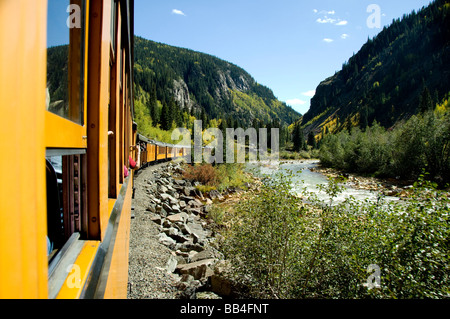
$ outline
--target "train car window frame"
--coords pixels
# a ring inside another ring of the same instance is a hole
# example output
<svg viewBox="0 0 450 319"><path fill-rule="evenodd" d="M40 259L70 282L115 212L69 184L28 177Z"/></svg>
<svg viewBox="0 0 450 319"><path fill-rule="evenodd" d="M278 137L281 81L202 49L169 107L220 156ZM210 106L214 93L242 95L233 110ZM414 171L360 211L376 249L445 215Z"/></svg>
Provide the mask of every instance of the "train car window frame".
<svg viewBox="0 0 450 319"><path fill-rule="evenodd" d="M119 15L117 14L118 4L115 0L111 0L111 22L110 26L111 46L111 52L112 52L114 56L117 48L116 42L115 40L118 34L117 31L117 18Z"/></svg>
<svg viewBox="0 0 450 319"><path fill-rule="evenodd" d="M45 118L46 123L45 127L46 143L47 148L65 149L72 148L80 149L87 147L86 128L86 94L87 90L85 78L87 77L87 40L88 24L87 20L88 12L88 0L70 0L66 11L67 23L64 27L69 29L69 44L59 46L62 51L67 47L67 58L61 60L66 60L67 65L63 73L61 87L65 86L64 82L65 77L64 73L67 72L67 88L68 101L58 101L52 103L67 103L67 110L62 111L57 114L56 110L51 110L52 98L49 87L47 87L47 96ZM50 59L52 54L50 51L53 47L49 41L47 52L48 57L47 64L47 85L51 86L50 82L59 82L52 78ZM47 21L48 25L48 34L56 31L50 29L53 24L51 13L55 9L50 7L51 3L49 1L49 16ZM71 19L75 19L74 27L71 24ZM71 11L72 6L80 9ZM58 16L63 9L58 8ZM76 56L76 58L70 59L70 55ZM78 24L76 19L81 19ZM54 2L59 0L49 0Z"/></svg>
<svg viewBox="0 0 450 319"><path fill-rule="evenodd" d="M109 137L108 138L108 197L111 199L117 199L119 191L118 187L119 181L119 171L117 170L119 159L117 155L119 147L118 143L120 132L119 123L120 116L119 112L120 106L120 86L118 82L118 76L121 72L119 64L120 58L116 51L121 52L119 49L121 45L121 34L119 29L120 21L120 15L118 12L120 4L114 0L111 0L111 31L110 62L109 66L110 70L109 95L108 122Z"/></svg>
<svg viewBox="0 0 450 319"><path fill-rule="evenodd" d="M87 46L88 30L89 0L70 0L65 3L56 3L60 0L53 0L49 4L48 11L57 10L57 15L61 14L62 7L70 3L66 10L67 23L65 27L69 28L69 44L67 44L67 67L68 85L67 90L69 95L76 96L75 98L68 98L68 110L61 115L48 108L51 101L51 96L47 95L45 118L45 135L47 178L47 216L48 230L47 234L49 269L52 269L64 253L64 248L75 234L82 238L86 237L88 216L86 203L87 193L87 130L86 126L87 118L87 58L88 50ZM57 32L49 29L53 26L50 15L47 19L47 33ZM57 170L52 159L56 159L59 163ZM51 74L47 70L47 84ZM47 59L47 68L52 66ZM49 8L53 3L57 9ZM65 45L61 45L61 51L65 50ZM70 54L76 58L69 58ZM80 19L77 23L76 19Z"/></svg>

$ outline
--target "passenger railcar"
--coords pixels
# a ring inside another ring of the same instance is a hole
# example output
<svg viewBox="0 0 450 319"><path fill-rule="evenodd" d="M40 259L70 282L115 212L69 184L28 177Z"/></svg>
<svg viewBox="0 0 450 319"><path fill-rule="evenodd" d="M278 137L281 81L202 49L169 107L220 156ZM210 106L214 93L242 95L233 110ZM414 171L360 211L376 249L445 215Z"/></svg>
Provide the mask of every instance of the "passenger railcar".
<svg viewBox="0 0 450 319"><path fill-rule="evenodd" d="M128 254L133 172L128 159L137 160L136 127L133 123L133 31L134 0L1 0L0 5L0 139L2 154L0 161L0 298L127 298Z"/></svg>

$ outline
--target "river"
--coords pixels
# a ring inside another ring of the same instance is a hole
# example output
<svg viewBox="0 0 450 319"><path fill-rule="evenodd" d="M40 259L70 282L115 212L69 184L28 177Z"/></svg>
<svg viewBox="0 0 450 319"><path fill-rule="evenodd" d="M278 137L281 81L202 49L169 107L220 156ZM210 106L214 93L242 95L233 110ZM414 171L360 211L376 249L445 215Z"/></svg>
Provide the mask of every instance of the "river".
<svg viewBox="0 0 450 319"><path fill-rule="evenodd" d="M317 186L320 185L327 185L328 181L327 177L313 170L315 168L319 166L320 161L316 160L305 160L303 161L295 161L283 162L278 166L267 167L267 166L258 167L260 174L269 175L273 175L277 173L293 173L292 182L292 189L296 194L300 195L305 188L307 192L314 193L320 200L329 202L330 198L325 192L320 190ZM344 191L336 196L333 200L334 205L335 204L343 202L348 198L352 197L360 201L368 200L371 201L378 201L380 192L354 188L348 185L344 185ZM384 200L392 201L400 199L396 197L384 197Z"/></svg>

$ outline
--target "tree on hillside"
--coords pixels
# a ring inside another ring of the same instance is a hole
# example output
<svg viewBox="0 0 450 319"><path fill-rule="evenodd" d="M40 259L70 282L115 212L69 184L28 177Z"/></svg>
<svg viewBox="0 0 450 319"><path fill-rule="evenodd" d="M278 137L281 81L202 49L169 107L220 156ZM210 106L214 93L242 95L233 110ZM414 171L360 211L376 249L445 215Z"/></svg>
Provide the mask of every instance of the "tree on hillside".
<svg viewBox="0 0 450 319"><path fill-rule="evenodd" d="M160 120L161 129L167 131L171 129L172 125L172 121L173 121L171 112L170 111L170 106L166 103L164 103L163 106L161 113Z"/></svg>
<svg viewBox="0 0 450 319"><path fill-rule="evenodd" d="M147 107L149 111L149 113L153 123L159 123L160 119L159 116L159 112L158 112L156 96L155 95L151 95L146 104Z"/></svg>
<svg viewBox="0 0 450 319"><path fill-rule="evenodd" d="M419 104L419 109L421 113L424 113L430 110L433 110L433 100L430 93L429 89L425 86L420 97Z"/></svg>
<svg viewBox="0 0 450 319"><path fill-rule="evenodd" d="M368 126L368 107L366 106L364 106L361 113L360 126L360 128L364 131Z"/></svg>
<svg viewBox="0 0 450 319"><path fill-rule="evenodd" d="M306 147L305 142L303 129L301 127L300 123L297 122L294 127L293 133L293 137L294 151L298 151L297 152L305 149Z"/></svg>
<svg viewBox="0 0 450 319"><path fill-rule="evenodd" d="M313 131L309 131L311 132L308 134L307 144L313 148L313 149L317 148L317 142Z"/></svg>

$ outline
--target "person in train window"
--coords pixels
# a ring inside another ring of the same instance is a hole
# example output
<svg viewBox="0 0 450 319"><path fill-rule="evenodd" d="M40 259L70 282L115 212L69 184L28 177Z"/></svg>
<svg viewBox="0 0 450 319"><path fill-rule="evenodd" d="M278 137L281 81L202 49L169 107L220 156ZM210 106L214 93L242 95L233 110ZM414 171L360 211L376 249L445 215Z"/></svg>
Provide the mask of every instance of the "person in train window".
<svg viewBox="0 0 450 319"><path fill-rule="evenodd" d="M135 169L136 167L136 163L132 158L130 154L129 158L129 162L130 166L131 169Z"/></svg>
<svg viewBox="0 0 450 319"><path fill-rule="evenodd" d="M140 162L141 156L141 150L142 148L140 143L139 142L137 149L137 155L136 168L140 168L141 164Z"/></svg>

